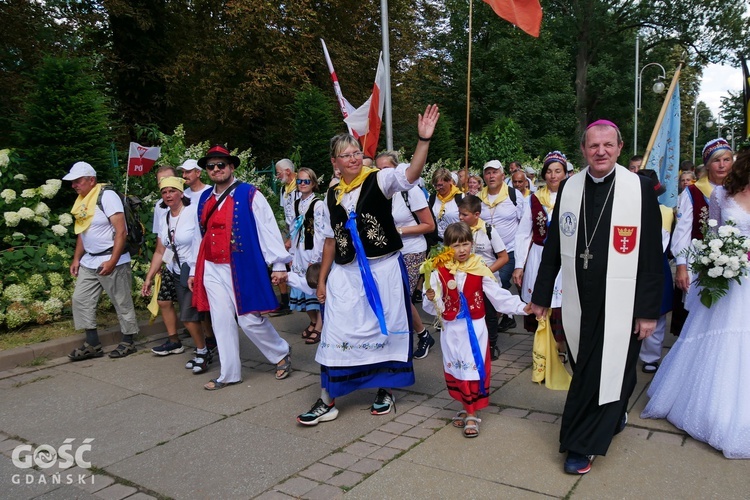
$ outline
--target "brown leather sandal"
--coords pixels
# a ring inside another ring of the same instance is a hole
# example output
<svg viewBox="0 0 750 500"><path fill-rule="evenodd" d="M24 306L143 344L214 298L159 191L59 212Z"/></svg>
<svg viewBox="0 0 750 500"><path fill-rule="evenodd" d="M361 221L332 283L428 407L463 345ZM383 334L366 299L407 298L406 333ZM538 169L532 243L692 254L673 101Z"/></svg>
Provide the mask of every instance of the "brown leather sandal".
<svg viewBox="0 0 750 500"><path fill-rule="evenodd" d="M317 343L320 342L321 336L321 332L317 330L312 330L311 334L306 338L305 343L309 345L312 345Z"/></svg>
<svg viewBox="0 0 750 500"><path fill-rule="evenodd" d="M308 339L314 330L315 328L315 323L311 322L307 328L302 332L301 337L304 339Z"/></svg>

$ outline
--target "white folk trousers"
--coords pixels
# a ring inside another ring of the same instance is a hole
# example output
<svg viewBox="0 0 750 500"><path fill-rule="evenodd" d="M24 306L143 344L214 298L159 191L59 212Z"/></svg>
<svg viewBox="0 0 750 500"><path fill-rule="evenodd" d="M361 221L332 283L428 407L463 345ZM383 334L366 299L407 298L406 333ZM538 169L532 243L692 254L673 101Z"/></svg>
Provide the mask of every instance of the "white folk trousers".
<svg viewBox="0 0 750 500"><path fill-rule="evenodd" d="M289 353L290 346L278 333L266 317L251 313L241 315L237 314L236 302L231 273L230 264L216 264L206 260L203 280L209 303L212 324L220 356L221 372L217 382L228 383L242 381L238 325L246 335L269 361L275 365Z"/></svg>

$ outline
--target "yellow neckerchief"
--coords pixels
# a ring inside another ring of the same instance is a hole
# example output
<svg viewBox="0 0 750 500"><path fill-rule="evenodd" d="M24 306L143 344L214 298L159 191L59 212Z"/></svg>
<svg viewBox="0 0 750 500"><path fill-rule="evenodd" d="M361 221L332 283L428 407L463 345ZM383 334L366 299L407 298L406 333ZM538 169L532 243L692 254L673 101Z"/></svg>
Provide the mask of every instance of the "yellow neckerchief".
<svg viewBox="0 0 750 500"><path fill-rule="evenodd" d="M508 196L508 192L509 188L507 184L501 183L500 191L494 201L490 202L489 198L488 187L486 186L479 192L478 196L484 204L488 205L490 209L493 208L504 201Z"/></svg>
<svg viewBox="0 0 750 500"><path fill-rule="evenodd" d="M695 187L699 189L704 195L709 200L714 187L710 182L707 175L695 182Z"/></svg>
<svg viewBox="0 0 750 500"><path fill-rule="evenodd" d="M84 198L80 194L75 201L70 212L74 217L75 221L74 228L74 233L79 234L85 231L90 226L93 219L95 209L99 194L104 184L98 183Z"/></svg>
<svg viewBox="0 0 750 500"><path fill-rule="evenodd" d="M437 199L440 200L441 204L438 214L438 219L442 218L444 214L446 204L452 200L458 194L462 192L455 185L451 185L451 189L447 195L443 196L436 192Z"/></svg>
<svg viewBox="0 0 750 500"><path fill-rule="evenodd" d="M522 194L524 198L528 198L531 193L530 189L526 188L525 190L524 188L523 194Z"/></svg>
<svg viewBox="0 0 750 500"><path fill-rule="evenodd" d="M480 218L479 218L474 226L471 226L472 234L476 232L481 229L485 232L486 232L486 225L485 221Z"/></svg>
<svg viewBox="0 0 750 500"><path fill-rule="evenodd" d="M445 263L445 267L451 274L455 275L458 271L462 271L468 274L472 274L478 276L489 277L496 281L497 279L487 266L483 259L475 254L471 254L467 260L463 262L458 262L455 258Z"/></svg>
<svg viewBox="0 0 750 500"><path fill-rule="evenodd" d="M336 201L337 205L340 204L345 194L350 192L361 186L369 174L380 171L376 168L362 166L362 168L357 176L348 184L342 177L339 183L333 188L336 193Z"/></svg>
<svg viewBox="0 0 750 500"><path fill-rule="evenodd" d="M552 202L551 197L552 193L547 186L542 186L544 187L539 188L535 194L540 203L548 210L548 212L553 210L554 206L554 202Z"/></svg>
<svg viewBox="0 0 750 500"><path fill-rule="evenodd" d="M288 195L293 192L296 188L296 174L291 181L287 184L286 183L284 191L285 195Z"/></svg>

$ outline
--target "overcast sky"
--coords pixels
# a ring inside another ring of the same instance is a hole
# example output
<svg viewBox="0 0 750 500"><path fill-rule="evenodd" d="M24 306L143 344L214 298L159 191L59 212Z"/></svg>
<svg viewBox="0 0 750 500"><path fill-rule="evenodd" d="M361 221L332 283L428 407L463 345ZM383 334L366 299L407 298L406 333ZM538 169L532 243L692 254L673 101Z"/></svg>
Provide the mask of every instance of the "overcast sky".
<svg viewBox="0 0 750 500"><path fill-rule="evenodd" d="M729 89L734 92L741 91L742 87L742 71L740 66L735 67L712 64L704 69L699 96L699 100L704 101L711 110L715 118L718 115L721 102L720 97L728 95Z"/></svg>

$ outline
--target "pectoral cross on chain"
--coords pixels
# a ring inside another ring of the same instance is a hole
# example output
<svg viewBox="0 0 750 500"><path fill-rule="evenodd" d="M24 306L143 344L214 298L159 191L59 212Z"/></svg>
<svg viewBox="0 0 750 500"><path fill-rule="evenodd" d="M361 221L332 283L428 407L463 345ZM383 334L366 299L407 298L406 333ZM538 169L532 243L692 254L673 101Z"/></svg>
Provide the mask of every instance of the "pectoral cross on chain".
<svg viewBox="0 0 750 500"><path fill-rule="evenodd" d="M593 254L590 253L588 248L585 248L585 250L579 257L583 259L583 270L588 269L588 261L592 259L593 259Z"/></svg>

